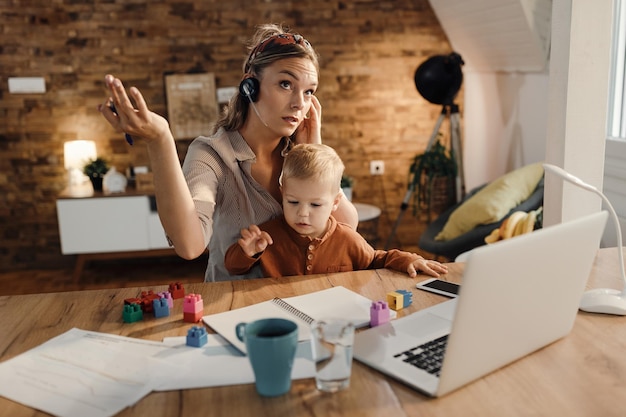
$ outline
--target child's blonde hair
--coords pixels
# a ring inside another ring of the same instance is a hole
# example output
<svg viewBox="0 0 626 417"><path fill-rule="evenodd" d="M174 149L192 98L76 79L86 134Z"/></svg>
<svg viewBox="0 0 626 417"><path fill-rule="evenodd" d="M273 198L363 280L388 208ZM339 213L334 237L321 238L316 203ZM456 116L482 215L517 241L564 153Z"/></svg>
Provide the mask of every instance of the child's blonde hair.
<svg viewBox="0 0 626 417"><path fill-rule="evenodd" d="M332 185L333 191L340 192L341 179L344 171L344 164L334 149L326 145L320 144L298 144L293 147L285 157L281 179L281 186L285 179L293 178L298 179L315 179L320 181L327 182Z"/></svg>

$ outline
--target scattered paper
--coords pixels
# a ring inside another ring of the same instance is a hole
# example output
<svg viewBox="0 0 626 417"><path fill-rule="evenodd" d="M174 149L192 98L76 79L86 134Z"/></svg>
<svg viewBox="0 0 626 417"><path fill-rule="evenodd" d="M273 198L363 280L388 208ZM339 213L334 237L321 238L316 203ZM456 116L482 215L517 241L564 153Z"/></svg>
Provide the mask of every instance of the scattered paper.
<svg viewBox="0 0 626 417"><path fill-rule="evenodd" d="M122 338L118 336L87 332L77 329L72 329L27 352L0 364L0 395L4 396L27 406L41 410L57 416L70 417L103 417L115 415L125 408L134 404L153 390L160 381L159 377L163 372L159 361L144 354L142 346L152 350L154 342L136 343L138 339ZM125 339L132 341L130 345Z"/></svg>
<svg viewBox="0 0 626 417"><path fill-rule="evenodd" d="M61 417L106 417L116 415L125 408L131 406L152 391L160 391L254 383L254 375L248 359L219 335L208 335L208 343L200 348L187 346L185 337L165 338L163 343L77 329L72 329L38 346L0 364L0 395L27 406ZM298 344L292 375L293 380L314 377L315 370L309 341Z"/></svg>
<svg viewBox="0 0 626 417"><path fill-rule="evenodd" d="M156 390L160 391L255 383L254 375L249 359L240 352L219 335L208 334L208 343L200 348L187 346L185 337L173 337L164 339L164 343L172 348L155 356L156 358L177 364L177 372L170 374ZM292 379L299 379L315 377L315 368L311 352L310 341L298 343L292 373Z"/></svg>

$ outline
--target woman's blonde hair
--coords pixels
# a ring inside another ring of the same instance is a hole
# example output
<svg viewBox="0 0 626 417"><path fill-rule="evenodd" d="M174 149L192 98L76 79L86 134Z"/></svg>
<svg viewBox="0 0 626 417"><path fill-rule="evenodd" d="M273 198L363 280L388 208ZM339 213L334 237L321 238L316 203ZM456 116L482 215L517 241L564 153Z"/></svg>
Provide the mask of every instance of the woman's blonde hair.
<svg viewBox="0 0 626 417"><path fill-rule="evenodd" d="M319 74L319 64L318 55L310 44L301 35L290 32L288 28L275 24L265 24L259 26L248 44L248 55L243 65L243 79L252 77L261 78L265 68L275 62L286 58L307 58L311 60ZM250 106L249 99L239 94L235 94L225 108L222 114L214 126L213 133L222 127L228 131L238 130L242 127L246 119Z"/></svg>
<svg viewBox="0 0 626 417"><path fill-rule="evenodd" d="M340 192L341 180L344 170L344 164L334 149L326 145L320 144L298 144L293 147L285 157L281 177L281 185L285 180L290 178L301 179L313 179L328 183L332 185L333 191Z"/></svg>

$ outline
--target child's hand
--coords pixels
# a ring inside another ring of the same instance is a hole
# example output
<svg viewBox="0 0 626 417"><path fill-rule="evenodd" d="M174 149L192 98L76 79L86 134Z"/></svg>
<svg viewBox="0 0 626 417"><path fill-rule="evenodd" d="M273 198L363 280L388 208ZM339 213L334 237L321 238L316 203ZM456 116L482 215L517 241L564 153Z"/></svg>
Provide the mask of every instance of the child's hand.
<svg viewBox="0 0 626 417"><path fill-rule="evenodd" d="M417 271L423 272L433 277L439 277L439 274L446 274L448 270L447 266L433 260L427 260L422 258L412 262L408 267L407 270L408 275L413 278L417 276Z"/></svg>
<svg viewBox="0 0 626 417"><path fill-rule="evenodd" d="M241 229L241 237L238 241L238 243L241 247L246 255L252 257L257 254L264 251L268 245L274 244L271 236L267 232L263 231L256 225L252 225L247 229Z"/></svg>

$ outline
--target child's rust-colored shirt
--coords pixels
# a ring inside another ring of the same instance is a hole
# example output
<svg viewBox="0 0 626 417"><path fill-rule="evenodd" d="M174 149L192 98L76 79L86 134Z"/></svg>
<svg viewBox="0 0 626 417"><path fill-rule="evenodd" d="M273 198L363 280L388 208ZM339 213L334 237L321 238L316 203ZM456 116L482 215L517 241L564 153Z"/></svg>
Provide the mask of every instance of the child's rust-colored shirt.
<svg viewBox="0 0 626 417"><path fill-rule="evenodd" d="M383 251L373 249L362 236L348 225L338 222L331 216L328 231L323 237L314 239L301 236L286 223L284 216L260 224L260 229L269 233L274 243L256 257L248 257L238 243L233 244L226 252L224 262L229 273L236 275L244 274L255 265L260 264L264 277L278 277L340 272L369 269L387 268L406 273L409 264L422 257L416 254L398 250Z"/></svg>

